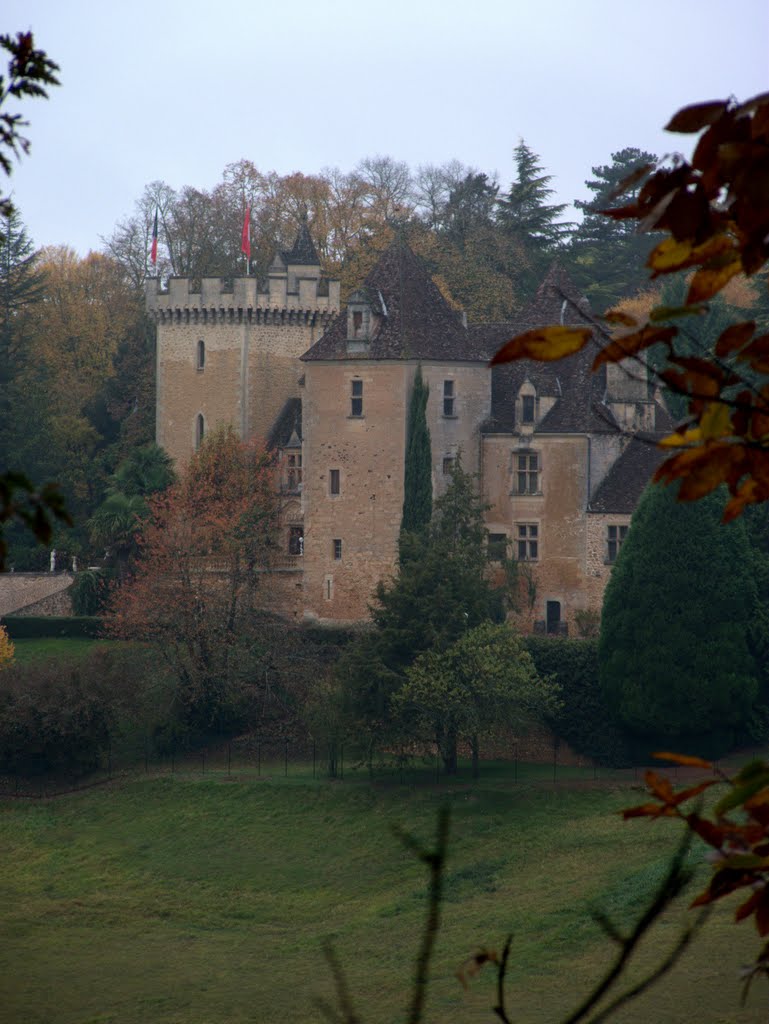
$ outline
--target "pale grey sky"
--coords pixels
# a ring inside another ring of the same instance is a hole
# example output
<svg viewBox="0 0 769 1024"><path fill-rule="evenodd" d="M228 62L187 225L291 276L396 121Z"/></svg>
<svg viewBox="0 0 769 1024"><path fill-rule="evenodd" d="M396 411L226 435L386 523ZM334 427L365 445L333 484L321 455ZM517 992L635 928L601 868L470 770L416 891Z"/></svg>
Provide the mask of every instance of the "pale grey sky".
<svg viewBox="0 0 769 1024"><path fill-rule="evenodd" d="M374 4L364 0L130 0L4 0L0 31L34 30L36 43L61 65L61 84L46 101L28 101L22 109L30 121L31 155L16 166L10 182L17 205L36 245L68 243L82 253L98 247L152 179L210 189L227 163L248 157L262 170L316 172L328 165L350 170L366 155L387 154L415 166L455 159L498 174L504 188L513 176L512 150L521 136L540 156L563 203L584 197L591 166L610 162L610 154L629 145L662 153L690 149L690 137L666 135L661 129L675 109L691 102L734 95L741 99L769 89L769 2L765 0L487 0L483 4L453 0L390 0Z"/></svg>

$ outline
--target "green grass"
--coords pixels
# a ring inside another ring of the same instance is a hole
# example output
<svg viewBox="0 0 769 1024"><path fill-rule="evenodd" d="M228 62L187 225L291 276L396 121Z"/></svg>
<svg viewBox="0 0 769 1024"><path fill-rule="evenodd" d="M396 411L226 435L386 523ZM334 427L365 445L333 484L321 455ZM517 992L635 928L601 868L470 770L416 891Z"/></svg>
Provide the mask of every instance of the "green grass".
<svg viewBox="0 0 769 1024"><path fill-rule="evenodd" d="M50 638L18 639L13 641L15 649L15 662L21 665L52 659L64 659L69 660L81 658L100 645L114 644L114 641L106 641L83 638Z"/></svg>
<svg viewBox="0 0 769 1024"><path fill-rule="evenodd" d="M491 1022L494 994L492 973L476 979L465 994L453 973L465 957L484 944L500 945L511 930L510 1008L516 1022L554 1022L574 1005L604 968L613 951L587 915L589 905L602 906L621 923L642 907L677 839L669 822L621 822L616 809L640 799L637 789L554 789L543 783L515 786L503 779L416 789L394 784L373 787L352 777L335 783L276 773L265 778L179 775L139 779L49 802L0 802L0 1019L28 1024L232 1024L249 1021L271 1024L319 1020L312 999L333 997L321 942L331 938L344 965L361 1018L370 1024L402 1020L425 906L424 870L392 834L392 825L404 826L429 842L439 804L448 799L453 810L442 931L437 947L427 1014L429 1022ZM760 941L747 925L733 926L726 908L714 916L692 952L666 980L616 1020L637 1023L703 1021L737 1024L765 1020L765 992L757 988L747 1009L740 1011L737 968L754 956ZM647 954L667 947L677 934L684 908L659 924Z"/></svg>

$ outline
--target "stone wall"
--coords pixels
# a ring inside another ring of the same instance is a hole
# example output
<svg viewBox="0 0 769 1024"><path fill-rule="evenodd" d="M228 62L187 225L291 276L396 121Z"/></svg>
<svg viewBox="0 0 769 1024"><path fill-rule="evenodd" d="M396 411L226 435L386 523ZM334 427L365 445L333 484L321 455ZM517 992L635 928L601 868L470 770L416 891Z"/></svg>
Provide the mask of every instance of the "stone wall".
<svg viewBox="0 0 769 1024"><path fill-rule="evenodd" d="M308 363L303 409L305 538L304 547L306 618L323 621L350 622L368 618L368 606L378 581L392 576L396 562L397 542L402 515L406 415L415 366L401 362L373 362L365 360L334 363ZM351 416L352 380L362 381L363 415ZM338 474L338 494L334 494L332 471Z"/></svg>
<svg viewBox="0 0 769 1024"><path fill-rule="evenodd" d="M72 604L69 591L74 579L74 574L66 573L0 573L0 617L11 615L23 615L27 616L42 615L72 615Z"/></svg>

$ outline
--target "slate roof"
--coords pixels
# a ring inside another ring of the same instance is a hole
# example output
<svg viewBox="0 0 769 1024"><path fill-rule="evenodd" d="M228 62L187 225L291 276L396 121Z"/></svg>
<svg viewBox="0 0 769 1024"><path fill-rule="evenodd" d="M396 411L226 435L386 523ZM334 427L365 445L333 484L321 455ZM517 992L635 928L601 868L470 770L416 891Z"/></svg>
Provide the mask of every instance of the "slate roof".
<svg viewBox="0 0 769 1024"><path fill-rule="evenodd" d="M638 434L631 439L621 455L614 463L589 502L588 511L595 513L633 514L643 491L649 482L653 474L665 456L665 452L656 446L656 442L662 435L644 435Z"/></svg>
<svg viewBox="0 0 769 1024"><path fill-rule="evenodd" d="M309 231L306 218L301 224L292 249L281 253L283 261L286 265L320 265L320 261Z"/></svg>
<svg viewBox="0 0 769 1024"><path fill-rule="evenodd" d="M586 300L580 296L565 271L556 262L540 286L534 301L508 323L479 325L470 329L480 347L485 347L489 359L502 344L517 334L539 327L558 323L571 326L587 325L593 329L596 340L574 356L550 363L521 360L492 368L492 416L483 427L484 433L507 433L515 430L515 399L522 384L527 380L531 382L540 396L557 398L557 402L536 428L537 433L604 432L617 431L617 424L610 410L603 402L606 386L605 367L593 374L591 367L598 348L608 337L602 325L592 317Z"/></svg>
<svg viewBox="0 0 769 1024"><path fill-rule="evenodd" d="M302 434L302 406L301 399L297 397L287 399L272 426L267 438L267 449L271 451L277 448L283 448L288 447L295 433L297 441L301 442Z"/></svg>
<svg viewBox="0 0 769 1024"><path fill-rule="evenodd" d="M433 281L426 267L405 242L396 239L383 254L358 291L364 293L374 313L372 335L365 352L347 353L347 315L343 311L313 347L302 356L303 360L338 360L367 358L383 360L406 359L431 359L449 361L485 362L488 357L488 346L484 339L464 327L461 315L450 307Z"/></svg>

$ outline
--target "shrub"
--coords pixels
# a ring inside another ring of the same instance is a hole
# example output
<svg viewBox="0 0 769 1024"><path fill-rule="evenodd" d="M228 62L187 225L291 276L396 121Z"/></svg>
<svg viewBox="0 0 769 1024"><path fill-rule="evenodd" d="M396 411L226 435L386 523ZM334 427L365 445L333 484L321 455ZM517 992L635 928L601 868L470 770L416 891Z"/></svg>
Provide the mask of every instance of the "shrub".
<svg viewBox="0 0 769 1024"><path fill-rule="evenodd" d="M759 616L755 558L741 520L723 525L724 494L716 492L691 503L677 502L677 487L650 486L642 497L606 589L599 647L600 678L609 708L642 749L672 749L714 757L730 749L739 730L746 727L758 693L758 668L752 647L752 624Z"/></svg>
<svg viewBox="0 0 769 1024"><path fill-rule="evenodd" d="M109 651L97 650L84 660L74 661L49 660L22 666L12 666L0 674L0 770L21 775L61 772L76 775L87 773L98 766L101 755L126 708L127 695L132 691L126 685L122 662Z"/></svg>
<svg viewBox="0 0 769 1024"><path fill-rule="evenodd" d="M32 639L48 637L75 637L96 638L102 634L102 619L97 616L7 616L1 621L11 639Z"/></svg>
<svg viewBox="0 0 769 1024"><path fill-rule="evenodd" d="M70 589L73 608L76 616L96 616L103 608L109 595L109 584L112 573L101 569L87 569L77 573Z"/></svg>
<svg viewBox="0 0 769 1024"><path fill-rule="evenodd" d="M526 640L526 646L540 675L553 676L561 688L562 709L547 720L557 736L567 742L573 750L598 762L616 767L630 763L630 754L624 734L613 721L599 684L598 645L595 639L566 639L529 636Z"/></svg>
<svg viewBox="0 0 769 1024"><path fill-rule="evenodd" d="M13 663L15 649L6 629L0 624L0 670Z"/></svg>

